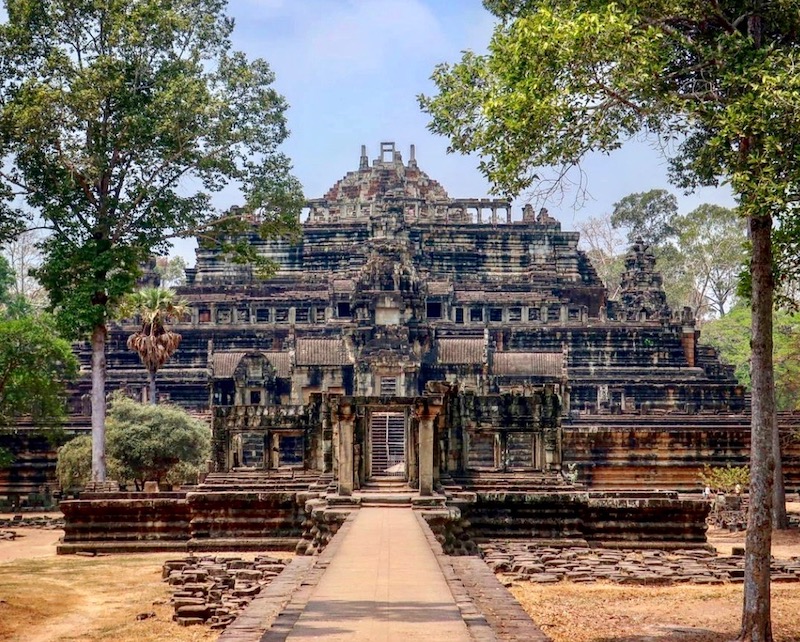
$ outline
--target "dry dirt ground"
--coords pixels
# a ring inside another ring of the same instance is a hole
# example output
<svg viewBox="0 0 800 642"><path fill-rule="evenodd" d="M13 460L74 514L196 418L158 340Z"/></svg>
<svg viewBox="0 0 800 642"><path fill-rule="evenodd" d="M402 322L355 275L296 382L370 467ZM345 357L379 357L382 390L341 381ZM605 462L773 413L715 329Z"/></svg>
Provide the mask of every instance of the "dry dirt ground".
<svg viewBox="0 0 800 642"><path fill-rule="evenodd" d="M168 586L160 581L161 564L176 554L118 555L93 558L55 555L55 545L62 531L16 528L21 537L14 541L0 541L0 642L155 642L203 642L217 639L217 634L206 627L180 627L172 622ZM624 587L608 583L574 584L563 582L555 585L516 584L511 590L535 621L556 642L726 642L734 637L740 620L742 585L654 587ZM773 621L776 642L800 642L800 584L777 584L773 586ZM776 532L772 553L781 558L800 556L800 531ZM708 537L721 554L730 554L731 546L743 544L745 534L711 531ZM155 613L154 617L139 621L135 617L141 613Z"/></svg>
<svg viewBox="0 0 800 642"><path fill-rule="evenodd" d="M516 582L511 591L538 625L556 642L727 642L736 636L741 619L742 585L703 586L685 585L670 587L639 587L621 586L611 583L579 584L563 582L557 584L543 585ZM800 585L795 583L772 584L772 602L773 631L776 642L800 642ZM800 530L776 531L773 540L773 556L780 558L800 557ZM733 545L744 545L744 533L711 530L708 539L722 555L729 555Z"/></svg>
<svg viewBox="0 0 800 642"><path fill-rule="evenodd" d="M19 528L15 530L23 536L16 540L0 542L0 640L19 642L92 642L99 641L130 642L154 642L158 641L195 642L215 640L218 634L205 627L181 627L171 622L172 610L168 603L169 587L161 581L161 564L176 554L119 555L90 558L77 556L55 556L55 545L62 532L55 530L47 531ZM155 613L154 617L142 620L135 619L140 613Z"/></svg>

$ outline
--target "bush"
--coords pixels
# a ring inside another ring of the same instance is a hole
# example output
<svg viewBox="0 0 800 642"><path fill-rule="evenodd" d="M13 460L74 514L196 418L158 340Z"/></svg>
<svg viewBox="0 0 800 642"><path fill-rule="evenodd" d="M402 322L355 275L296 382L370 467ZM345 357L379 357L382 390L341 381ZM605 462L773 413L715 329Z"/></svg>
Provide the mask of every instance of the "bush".
<svg viewBox="0 0 800 642"><path fill-rule="evenodd" d="M210 454L210 430L204 423L193 418L178 406L142 404L116 394L112 400L107 419L107 460L109 476L122 483L133 481L139 489L146 480L177 484L195 481ZM91 436L83 435L70 441L58 451L57 476L62 489L82 487L91 479Z"/></svg>
<svg viewBox="0 0 800 642"><path fill-rule="evenodd" d="M56 471L58 482L62 490L66 490L83 487L91 480L91 435L81 435L69 441L58 449L58 457Z"/></svg>
<svg viewBox="0 0 800 642"><path fill-rule="evenodd" d="M747 466L737 467L733 467L729 464L724 467L712 467L706 464L700 475L701 482L712 490L727 493L733 492L738 485L740 490L746 489L749 485L749 469Z"/></svg>

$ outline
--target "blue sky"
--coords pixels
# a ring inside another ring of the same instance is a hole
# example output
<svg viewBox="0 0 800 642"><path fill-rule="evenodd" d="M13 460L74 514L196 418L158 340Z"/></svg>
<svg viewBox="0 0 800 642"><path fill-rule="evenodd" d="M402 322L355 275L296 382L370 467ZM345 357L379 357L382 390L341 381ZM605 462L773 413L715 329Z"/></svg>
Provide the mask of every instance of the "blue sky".
<svg viewBox="0 0 800 642"><path fill-rule="evenodd" d="M346 172L357 168L361 144L367 145L370 158L377 156L380 141L395 141L406 160L410 143L416 145L418 166L441 183L452 197L487 197L490 187L477 168L477 158L446 154L447 141L426 131L427 117L420 111L415 96L435 90L429 77L437 63L458 61L462 50L484 51L492 32L493 18L483 7L480 0L230 0L228 12L236 21L233 37L234 48L267 60L276 74L275 87L289 102L288 121L292 133L283 150L291 157L307 198L321 197ZM589 197L577 206L574 193L559 201L546 203L550 213L562 221L563 227L572 230L581 219L610 212L615 202L629 193L668 186L665 162L659 152L643 141L632 141L610 156L597 155L587 158L582 167ZM705 190L687 197L674 190L685 212L704 202L734 205L729 190ZM215 198L216 205L224 209L237 202L236 194L228 189ZM180 242L175 251L194 263L192 243ZM523 197L515 202L515 219L526 201Z"/></svg>
<svg viewBox="0 0 800 642"><path fill-rule="evenodd" d="M380 141L395 141L407 160L409 144L415 144L420 168L442 183L452 197L477 197L489 195L489 185L477 169L477 158L446 154L447 141L426 131L427 116L419 111L416 95L434 92L430 74L437 63L457 61L463 49L483 50L492 34L493 18L478 0L231 0L228 12L235 18L234 45L251 56L267 59L276 74L276 87L289 101L288 121L292 133L285 146L308 198L318 197L347 172L357 168L361 144L366 144L371 158L377 156ZM610 156L590 156L582 166L590 198L576 207L574 194L546 206L569 229L581 219L610 212L613 203L629 193L668 186L665 163L660 153L645 141L632 141ZM682 210L687 211L704 201L733 205L729 190L705 190L689 196L679 195ZM526 199L518 199L516 215Z"/></svg>

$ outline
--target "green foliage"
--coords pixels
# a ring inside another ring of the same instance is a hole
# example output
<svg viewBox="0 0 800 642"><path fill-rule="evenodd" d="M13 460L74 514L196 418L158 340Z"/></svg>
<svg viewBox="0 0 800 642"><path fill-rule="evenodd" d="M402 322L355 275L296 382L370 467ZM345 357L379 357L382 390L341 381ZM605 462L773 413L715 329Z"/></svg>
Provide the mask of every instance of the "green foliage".
<svg viewBox="0 0 800 642"><path fill-rule="evenodd" d="M174 290L160 288L143 288L127 296L123 301L121 312L124 316L137 315L141 320L141 329L128 337L127 344L128 348L137 352L148 372L150 385L150 400L153 405L157 401L155 378L157 370L164 365L179 347L182 337L179 333L170 330L168 323L179 319L188 311L188 304L184 301L177 299Z"/></svg>
<svg viewBox="0 0 800 642"><path fill-rule="evenodd" d="M710 204L703 204L688 214L676 218L675 225L679 231L677 248L684 265L685 272L690 275L694 289L702 294L715 314L723 317L729 309L748 259L745 243L746 233L744 220L736 210Z"/></svg>
<svg viewBox="0 0 800 642"><path fill-rule="evenodd" d="M14 276L15 278L14 271L5 256L0 255L0 306L7 307L11 301L13 296Z"/></svg>
<svg viewBox="0 0 800 642"><path fill-rule="evenodd" d="M113 400L108 417L108 455L116 461L119 479L134 480L139 484L147 480L164 481L182 481L195 477L210 455L210 430L204 423L193 418L183 410L175 406L142 404L117 395Z"/></svg>
<svg viewBox="0 0 800 642"><path fill-rule="evenodd" d="M439 95L419 98L423 109L431 115L430 130L450 138L450 150L481 155L480 167L499 193L515 195L542 182L544 167L563 169L577 164L588 152L611 152L642 130L669 142L673 180L681 186L710 185L726 180L741 199L742 214L785 215L800 190L800 74L795 73L800 55L800 2L793 0L759 4L758 16L740 2L689 2L608 3L591 0L499 0L485 3L500 18L485 56L466 51L459 63L439 65L432 76ZM756 40L748 31L751 24L759 24Z"/></svg>
<svg viewBox="0 0 800 642"><path fill-rule="evenodd" d="M777 0L770 2L655 0L644 2L601 2L597 0L486 0L485 5L499 17L486 56L467 52L456 65L439 65L432 76L439 95L420 98L422 108L431 115L430 129L449 138L450 150L479 155L480 167L499 194L512 195L542 184L544 168L555 168L557 181L590 152L610 153L639 133L656 134L670 157L671 182L683 188L728 183L737 197L739 212L750 223L753 331L752 335L753 389L751 514L747 539L749 554L740 640L770 639L769 594L769 543L774 399L770 343L774 285L772 222L778 220L781 253L792 249L791 231L800 231L797 209L800 193L800 0ZM787 270L787 254L779 254L776 264Z"/></svg>
<svg viewBox="0 0 800 642"><path fill-rule="evenodd" d="M712 467L708 465L704 465L704 469L699 475L702 484L712 490L727 493L733 492L738 489L741 490L748 488L750 480L750 473L749 468L745 466L739 467L733 467L729 464L724 467Z"/></svg>
<svg viewBox="0 0 800 642"><path fill-rule="evenodd" d="M58 449L58 456L56 468L56 476L60 486L64 490L83 488L91 480L91 435L80 435L69 441Z"/></svg>
<svg viewBox="0 0 800 642"><path fill-rule="evenodd" d="M4 470L10 467L14 461L15 457L12 451L5 447L0 447L0 470Z"/></svg>
<svg viewBox="0 0 800 642"><path fill-rule="evenodd" d="M144 481L152 480L174 484L195 481L210 454L210 432L207 426L176 406L163 405L153 406L139 403L115 394L109 414L108 427L108 464L110 477L124 483L134 482L141 488ZM91 478L91 436L83 435L71 440L58 450L57 477L62 489L83 487Z"/></svg>
<svg viewBox="0 0 800 642"><path fill-rule="evenodd" d="M774 315L773 338L773 350L776 408L780 411L800 410L800 316L779 309ZM749 387L751 379L750 365L751 351L750 345L751 325L749 308L744 305L738 305L723 317L704 324L701 341L717 348L723 361L735 366L735 374L740 383Z"/></svg>
<svg viewBox="0 0 800 642"><path fill-rule="evenodd" d="M630 194L615 204L611 217L611 223L616 228L625 228L628 232L628 243L632 244L639 239L643 240L646 244L657 247L668 244L676 237L678 230L675 225L678 212L677 198L664 189L655 189L647 192Z"/></svg>
<svg viewBox="0 0 800 642"><path fill-rule="evenodd" d="M227 234L252 233L254 224L241 216L224 216L211 207L210 194L230 186L241 189L246 212L259 212L259 230L274 237L294 230L303 201L301 191L279 146L287 136L284 100L271 86L275 76L263 60L250 61L230 47L233 22L224 14L225 0L113 0L101 3L78 0L6 0L8 21L0 26L0 157L0 238L4 219L18 221L22 216L18 203L37 216L51 232L42 245L44 260L35 275L46 288L63 329L78 337L107 322L109 310L134 288L139 268L151 254L166 253L169 237L201 235L233 253L239 250L255 261L253 250L228 244L215 228Z"/></svg>
<svg viewBox="0 0 800 642"><path fill-rule="evenodd" d="M64 382L77 376L78 363L72 351L70 343L58 337L50 320L46 317L23 317L16 319L0 320L0 426L9 426L17 416L30 416L36 421L42 419L48 424L64 415L65 400Z"/></svg>

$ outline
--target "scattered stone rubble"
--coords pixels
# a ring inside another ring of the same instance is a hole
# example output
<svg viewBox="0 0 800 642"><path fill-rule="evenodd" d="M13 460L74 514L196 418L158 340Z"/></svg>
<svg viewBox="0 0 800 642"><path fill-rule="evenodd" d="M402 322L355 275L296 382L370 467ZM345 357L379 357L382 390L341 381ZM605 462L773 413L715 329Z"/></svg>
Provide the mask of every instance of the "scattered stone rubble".
<svg viewBox="0 0 800 642"><path fill-rule="evenodd" d="M209 624L214 629L223 629L231 623L262 589L283 571L290 560L261 555L251 561L236 557L190 557L165 561L162 570L162 576L174 589L171 603L175 611L173 618L179 625Z"/></svg>
<svg viewBox="0 0 800 642"><path fill-rule="evenodd" d="M580 582L608 581L620 584L662 586L684 583L707 584L741 583L744 576L744 555L720 556L706 549L652 550L606 549L575 547L562 548L542 547L522 542L494 541L481 545L480 549L485 560L495 573L503 574L507 581L526 581L545 584L563 581ZM794 557L788 560L772 560L772 582L800 582L800 558Z"/></svg>
<svg viewBox="0 0 800 642"><path fill-rule="evenodd" d="M19 527L45 529L63 529L65 522L63 516L55 517L43 515L33 515L27 516L20 514L16 514L11 517L0 518L0 528L15 528Z"/></svg>
<svg viewBox="0 0 800 642"><path fill-rule="evenodd" d="M747 523L748 503L741 495L735 494L718 494L714 499L711 511L707 521L718 528L727 529L733 532L745 530Z"/></svg>

